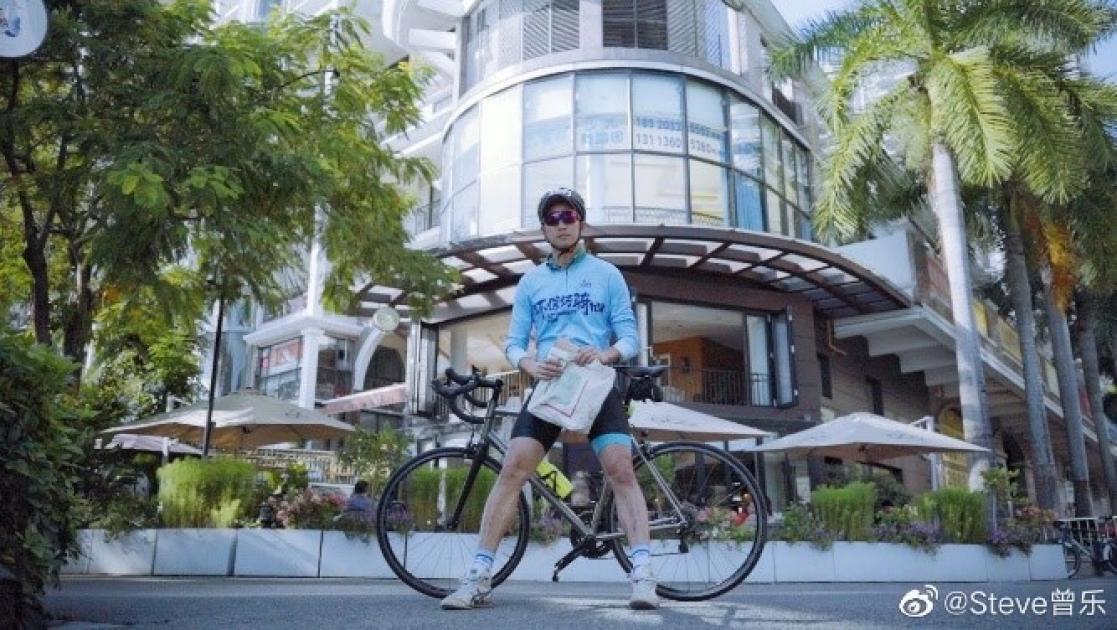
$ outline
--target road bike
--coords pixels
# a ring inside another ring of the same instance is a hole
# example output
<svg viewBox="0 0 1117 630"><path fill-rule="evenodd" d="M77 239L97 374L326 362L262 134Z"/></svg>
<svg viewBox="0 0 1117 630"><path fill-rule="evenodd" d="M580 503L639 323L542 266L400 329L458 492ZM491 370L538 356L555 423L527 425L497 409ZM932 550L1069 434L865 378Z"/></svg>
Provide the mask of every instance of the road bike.
<svg viewBox="0 0 1117 630"><path fill-rule="evenodd" d="M1106 519L1069 519L1056 521L1055 525L1058 532L1057 541L1062 545L1068 578L1073 577L1079 572L1084 558L1089 558L1101 575L1104 569L1117 574L1117 531L1114 531L1117 517ZM1072 521L1085 526L1072 527Z"/></svg>
<svg viewBox="0 0 1117 630"><path fill-rule="evenodd" d="M700 442L676 441L651 444L640 430L632 431L634 471L646 499L650 520L652 567L658 580L657 593L664 598L687 601L709 600L734 588L748 576L760 557L768 534L764 497L752 473L725 450ZM440 599L450 593L468 568L477 547L484 503L500 471L499 459L509 447L492 428L504 382L475 374L463 376L448 368L445 381L434 381L434 387L458 417L476 426L467 446L439 448L416 455L393 472L383 491L377 521L377 538L386 562L402 581L421 593ZM570 550L554 564L553 580L578 557L601 558L611 554L626 573L632 568L607 479L601 486L600 496L587 510L578 510L557 496L545 479L536 474L528 482L538 501L522 491L498 546L491 580L494 587L509 578L524 556L531 532L532 505L545 507L569 526ZM626 382L624 408L634 400L663 400L655 380L666 367L617 367Z"/></svg>

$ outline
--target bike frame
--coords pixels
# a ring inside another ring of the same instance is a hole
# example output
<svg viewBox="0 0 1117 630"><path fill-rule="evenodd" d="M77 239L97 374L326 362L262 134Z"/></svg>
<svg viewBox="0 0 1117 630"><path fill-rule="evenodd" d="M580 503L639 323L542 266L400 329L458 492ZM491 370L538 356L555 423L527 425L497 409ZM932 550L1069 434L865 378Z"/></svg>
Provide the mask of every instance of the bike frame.
<svg viewBox="0 0 1117 630"><path fill-rule="evenodd" d="M582 539L602 542L615 540L626 536L624 532L612 532L598 533L598 528L605 518L604 509L612 490L606 477L601 494L597 501L589 525L564 502L553 493L538 474L534 473L528 479L529 485L576 530ZM491 450L500 454L500 462L507 453L508 445L492 429L495 413L497 396L493 394L486 406L485 420L481 427L479 438L466 446L473 452L474 457L459 499L446 522L448 528L456 528L475 479ZM656 467L650 464L648 456L650 450L645 443L632 437L637 453L672 506L674 517L664 517L649 523L649 531L683 528L687 524L682 505ZM625 408L632 401L626 392Z"/></svg>

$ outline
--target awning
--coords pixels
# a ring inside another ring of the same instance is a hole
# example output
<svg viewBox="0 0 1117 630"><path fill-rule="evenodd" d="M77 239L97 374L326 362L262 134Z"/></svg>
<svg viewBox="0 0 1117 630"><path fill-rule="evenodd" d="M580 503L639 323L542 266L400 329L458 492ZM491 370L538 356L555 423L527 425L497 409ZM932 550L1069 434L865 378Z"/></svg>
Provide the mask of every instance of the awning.
<svg viewBox="0 0 1117 630"><path fill-rule="evenodd" d="M355 393L327 401L321 409L324 413L333 414L368 409L372 409L405 402L407 398L407 384L400 383Z"/></svg>
<svg viewBox="0 0 1117 630"><path fill-rule="evenodd" d="M739 279L770 289L802 295L812 301L817 311L834 318L889 311L909 306L910 300L887 280L826 246L780 235L743 230L680 225L619 225L587 226L584 237L589 250L621 268L680 270ZM490 293L513 286L521 275L543 261L550 249L539 230L531 230L469 240L432 252L445 263L461 271L462 292L448 304L486 292ZM405 309L406 293L390 287L369 284L360 291L363 312L370 313L383 304ZM476 305L479 309L504 307L504 303Z"/></svg>

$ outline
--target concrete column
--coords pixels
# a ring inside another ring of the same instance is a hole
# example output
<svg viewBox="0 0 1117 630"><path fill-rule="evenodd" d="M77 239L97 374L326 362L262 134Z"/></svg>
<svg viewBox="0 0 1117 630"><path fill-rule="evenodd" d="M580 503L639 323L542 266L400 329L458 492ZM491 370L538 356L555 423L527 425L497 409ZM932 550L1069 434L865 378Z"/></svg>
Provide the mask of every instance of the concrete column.
<svg viewBox="0 0 1117 630"><path fill-rule="evenodd" d="M451 342L450 363L454 370L461 374L468 374L470 366L468 354L468 331L464 328L460 327L456 327L450 332Z"/></svg>
<svg viewBox="0 0 1117 630"><path fill-rule="evenodd" d="M302 331L303 341L301 360L300 383L298 405L309 410L314 408L319 348L325 334L323 330L315 328L310 328Z"/></svg>

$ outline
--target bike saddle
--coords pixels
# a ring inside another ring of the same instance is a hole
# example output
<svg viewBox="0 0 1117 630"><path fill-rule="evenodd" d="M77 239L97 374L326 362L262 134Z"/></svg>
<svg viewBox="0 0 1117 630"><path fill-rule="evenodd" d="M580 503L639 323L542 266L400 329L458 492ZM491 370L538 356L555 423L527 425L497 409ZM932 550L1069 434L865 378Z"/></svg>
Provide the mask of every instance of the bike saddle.
<svg viewBox="0 0 1117 630"><path fill-rule="evenodd" d="M616 367L617 370L632 378L643 378L650 377L654 378L659 376L667 370L668 366L662 365L657 366L626 366Z"/></svg>

